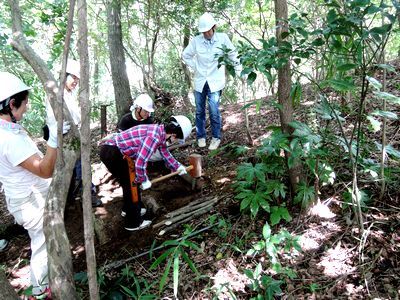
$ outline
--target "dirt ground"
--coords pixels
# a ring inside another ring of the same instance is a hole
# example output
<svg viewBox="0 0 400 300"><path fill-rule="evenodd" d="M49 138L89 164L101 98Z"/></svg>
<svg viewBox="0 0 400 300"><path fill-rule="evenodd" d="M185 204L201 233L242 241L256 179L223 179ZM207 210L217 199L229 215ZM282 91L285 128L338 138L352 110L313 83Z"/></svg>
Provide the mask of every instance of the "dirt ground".
<svg viewBox="0 0 400 300"><path fill-rule="evenodd" d="M399 210L386 210L373 212L367 220L376 227L374 232L372 227L366 244L366 256L374 259L368 274L360 274L357 253L358 247L356 227L341 212L340 203L335 195L331 195L314 213L306 214L302 211L291 211L294 220L286 227L293 234L302 235L301 242L304 252L297 257L287 257L283 259L285 264L295 270L297 277L286 282L286 293L281 299L364 299L373 295L389 299L398 299L400 284L400 244L398 216ZM239 104L223 105L223 141L221 150L211 154L207 149L198 149L194 143L190 146L174 150L173 154L180 162L187 164L187 158L190 153L200 153L203 158L203 175L201 179L201 188L193 191L191 185L177 176L155 185L149 190L143 193L143 197L155 199L162 209L156 214L149 212L146 217L152 219L154 225L162 220L165 214L181 207L193 201L214 197L221 199L211 211L191 222L193 228L201 228L207 225L207 217L214 214L225 220L229 220L232 232L221 245L221 232L214 230L204 233L198 242L202 245L204 254L193 258L201 273L212 278L216 287L219 280L230 278L233 283L231 289L240 295L238 299L246 299L250 297L247 287L248 281L241 272L251 263L240 254L225 246L241 237L248 243L242 247L248 250L251 246L251 238L243 238L247 233L252 231L261 233L262 227L268 217L263 213L255 221L245 215L239 216L239 203L235 201L231 185L235 178L236 168L243 160L228 155L234 144L245 145L248 141L244 118L244 113ZM102 220L105 243L101 244L97 239L95 247L98 267L106 266L117 261L122 261L148 250L154 241L159 245L164 240L180 237L182 226L162 237L158 234L160 229L151 228L137 232L129 232L123 229L123 219L120 214L122 205L122 191L98 159L95 145L93 145L93 181L98 189L98 195L104 203L103 207L93 209L96 218ZM10 243L6 251L0 253L0 263L5 265L9 280L18 292L29 284L27 278L27 265L30 253L29 238L23 229L13 223L13 219L7 212L2 194L0 203L1 225L3 229L3 238L9 239ZM67 204L65 216L66 229L70 240L74 269L77 273L85 270L85 260L82 215L79 201ZM251 109L249 113L250 133L256 146L267 133L265 127L279 124L279 115L265 105L259 113ZM181 280L183 284L180 291L183 299L210 299L203 281L193 283L191 272L182 272ZM148 177L153 178L168 171L157 165L150 165ZM133 260L138 275L147 274L143 266L146 262ZM230 299L229 294L222 291L218 299ZM400 200L396 194L393 206L398 207ZM99 130L95 129L93 140L98 140ZM368 290L361 278L368 278ZM365 258L366 263L371 261Z"/></svg>

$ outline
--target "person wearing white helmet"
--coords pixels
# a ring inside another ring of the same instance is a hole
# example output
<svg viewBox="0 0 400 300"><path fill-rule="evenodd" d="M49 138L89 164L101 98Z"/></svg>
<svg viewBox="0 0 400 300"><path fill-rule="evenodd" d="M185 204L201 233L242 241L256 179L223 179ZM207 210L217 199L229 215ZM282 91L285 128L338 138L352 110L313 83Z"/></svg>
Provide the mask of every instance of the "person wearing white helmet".
<svg viewBox="0 0 400 300"><path fill-rule="evenodd" d="M80 65L78 61L70 59L67 63L66 70L66 79L63 97L69 111L75 124L80 128L81 120L81 111L76 92L77 92L77 88L80 78ZM75 166L67 197L69 200L81 197L82 191L82 177L81 160L78 159ZM91 193L92 207L97 207L102 206L102 201L97 198L96 191L94 184L92 182L91 187ZM49 124L56 122L55 116L50 104L47 100L46 103L46 108L47 116L46 123ZM43 129L44 133L44 139L47 140L48 135L46 125Z"/></svg>
<svg viewBox="0 0 400 300"><path fill-rule="evenodd" d="M229 58L234 65L236 74L240 75L242 67L238 58L236 49L226 34L214 31L217 23L210 13L205 13L199 18L198 25L199 35L195 36L184 50L182 54L182 58L184 62L194 74L194 94L196 105L196 134L199 147L206 147L206 103L208 98L208 108L212 134L212 138L209 147L210 151L217 149L221 141L221 136L222 120L219 107L222 91L225 86L225 66L218 67L218 57L223 54L223 47L230 49Z"/></svg>
<svg viewBox="0 0 400 300"><path fill-rule="evenodd" d="M119 121L117 126L118 130L123 131L132 127L139 125L150 124L154 123L153 119L150 114L154 112L154 104L152 98L147 94L141 94L134 100L133 104L130 108L130 112L124 115Z"/></svg>
<svg viewBox="0 0 400 300"><path fill-rule="evenodd" d="M8 210L13 216L16 222L21 225L28 231L31 241L31 253L30 270L32 289L34 295L45 293L48 288L48 279L47 254L43 224L43 216L45 203L56 161L58 144L57 137L57 123L49 124L49 136L45 155L41 153L34 142L26 131L18 122L22 120L28 108L29 87L13 74L6 72L0 72L0 181L4 190ZM69 125L64 123L64 134L69 130Z"/></svg>
<svg viewBox="0 0 400 300"><path fill-rule="evenodd" d="M185 116L180 115L171 117L170 121L166 124L139 125L104 138L100 143L100 158L107 168L117 179L122 187L124 200L123 209L125 216L125 229L131 231L143 229L151 224L151 220L143 220L141 214L141 200L140 189L145 190L151 188L151 183L147 175L146 169L150 158L158 149L167 167L173 171L179 171L179 175L186 175L186 168L175 159L169 151L167 147L167 141L173 142L177 139L184 140L189 136L192 128L190 120ZM132 183L128 166L125 157L130 157L134 162L135 181ZM136 184L132 191L132 184Z"/></svg>

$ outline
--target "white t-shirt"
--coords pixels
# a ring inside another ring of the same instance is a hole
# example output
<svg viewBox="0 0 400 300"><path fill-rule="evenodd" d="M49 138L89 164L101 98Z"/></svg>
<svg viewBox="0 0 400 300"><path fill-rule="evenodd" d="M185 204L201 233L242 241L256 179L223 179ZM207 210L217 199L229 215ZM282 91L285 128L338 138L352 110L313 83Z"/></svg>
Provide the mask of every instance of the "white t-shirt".
<svg viewBox="0 0 400 300"><path fill-rule="evenodd" d="M64 100L75 124L79 126L81 123L81 113L76 93L74 91L68 92L66 89L64 92ZM48 100L46 100L46 109L47 119L46 121L48 125L54 124L56 120L55 117L54 113Z"/></svg>
<svg viewBox="0 0 400 300"><path fill-rule="evenodd" d="M44 191L48 189L51 181L51 179L44 179L32 173L19 165L28 158L36 153L43 157L43 155L24 129L20 125L2 120L0 120L0 181L2 184L6 197L11 198L21 198L28 197L33 191Z"/></svg>

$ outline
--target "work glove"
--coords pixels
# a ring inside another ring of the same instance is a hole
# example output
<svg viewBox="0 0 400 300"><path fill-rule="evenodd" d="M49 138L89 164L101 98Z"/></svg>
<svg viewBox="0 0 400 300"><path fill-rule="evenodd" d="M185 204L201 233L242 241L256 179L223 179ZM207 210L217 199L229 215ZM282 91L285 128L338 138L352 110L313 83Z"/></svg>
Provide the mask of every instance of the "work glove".
<svg viewBox="0 0 400 300"><path fill-rule="evenodd" d="M47 126L49 127L49 137L47 143L48 146L52 148L57 148L58 144L57 135L57 122ZM70 130L70 125L68 121L64 121L63 124L63 128L62 133L65 134Z"/></svg>
<svg viewBox="0 0 400 300"><path fill-rule="evenodd" d="M145 180L147 181L142 182L141 187L142 190L146 190L150 188L152 184L149 180Z"/></svg>
<svg viewBox="0 0 400 300"><path fill-rule="evenodd" d="M181 165L180 165L177 170L178 171L180 172L177 174L181 176L187 174L187 172L185 166Z"/></svg>

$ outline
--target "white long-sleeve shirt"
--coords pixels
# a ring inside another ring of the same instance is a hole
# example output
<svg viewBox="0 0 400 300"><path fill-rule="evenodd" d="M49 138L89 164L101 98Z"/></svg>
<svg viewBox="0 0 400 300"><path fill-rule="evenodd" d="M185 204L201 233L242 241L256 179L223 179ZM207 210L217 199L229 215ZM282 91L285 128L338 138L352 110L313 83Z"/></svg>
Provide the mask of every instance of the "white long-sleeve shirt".
<svg viewBox="0 0 400 300"><path fill-rule="evenodd" d="M204 38L203 34L199 34L191 40L189 44L184 50L182 54L182 58L184 62L194 73L194 89L201 93L205 84L207 81L212 93L221 90L225 87L225 66L218 67L218 58L223 53L222 48L224 44L229 50L230 48L229 58L235 66L235 72L239 75L242 69L242 67L238 58L236 49L230 40L226 33L215 32L211 40L209 41Z"/></svg>
<svg viewBox="0 0 400 300"><path fill-rule="evenodd" d="M80 126L81 122L81 114L80 107L78 102L76 93L73 91L70 92L66 90L64 92L64 100L75 124L79 126ZM46 100L46 113L47 117L46 121L48 125L53 124L54 124L56 120L55 117L54 113L48 100Z"/></svg>

